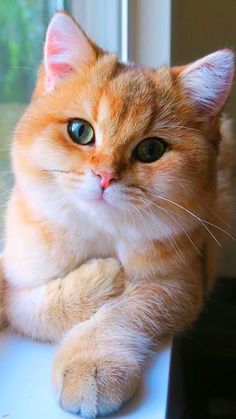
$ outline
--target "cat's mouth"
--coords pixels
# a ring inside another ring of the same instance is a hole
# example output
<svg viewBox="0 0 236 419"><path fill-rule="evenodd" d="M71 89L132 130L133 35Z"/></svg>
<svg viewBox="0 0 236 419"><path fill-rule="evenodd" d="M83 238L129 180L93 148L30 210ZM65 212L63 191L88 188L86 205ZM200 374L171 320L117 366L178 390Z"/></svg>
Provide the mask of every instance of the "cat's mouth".
<svg viewBox="0 0 236 419"><path fill-rule="evenodd" d="M105 209L114 211L115 210L121 210L125 205L125 198L122 194L118 194L108 188L109 189L102 189L93 194L88 193L84 193L81 195L84 200L90 205L91 205L96 208L97 206L98 212L101 208L101 210Z"/></svg>
<svg viewBox="0 0 236 419"><path fill-rule="evenodd" d="M101 193L100 193L96 196L90 198L86 198L90 201L93 201L94 203L106 205L111 205L113 206L111 202L110 201L109 197L105 190L101 190Z"/></svg>
<svg viewBox="0 0 236 419"><path fill-rule="evenodd" d="M94 177L90 178L86 181L83 181L79 175L74 171L58 169L52 168L54 169L44 169L43 171L52 175L56 180L63 188L63 189L68 191L70 195L72 195L75 200L79 202L82 200L95 207L104 208L120 209L124 207L127 201L127 194L130 195L130 186L128 189L121 185L113 185L113 184L108 187L101 187L98 182Z"/></svg>
<svg viewBox="0 0 236 419"><path fill-rule="evenodd" d="M93 201L101 203L108 203L108 202L104 194L104 191L101 191L101 194L99 196L92 198Z"/></svg>

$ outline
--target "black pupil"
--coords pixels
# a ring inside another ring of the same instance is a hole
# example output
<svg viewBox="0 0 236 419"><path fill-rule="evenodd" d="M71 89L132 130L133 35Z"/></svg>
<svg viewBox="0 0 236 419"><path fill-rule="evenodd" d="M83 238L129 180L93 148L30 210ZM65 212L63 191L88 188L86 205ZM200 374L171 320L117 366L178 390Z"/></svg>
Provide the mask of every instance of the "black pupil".
<svg viewBox="0 0 236 419"><path fill-rule="evenodd" d="M85 125L84 124L80 125L78 123L79 128L78 132L78 136L82 136L84 132L85 128Z"/></svg>
<svg viewBox="0 0 236 419"><path fill-rule="evenodd" d="M149 139L144 140L137 146L136 153L136 158L141 161L146 163L150 163L157 160L161 157L165 150L165 146L164 146L163 142L155 138L151 138Z"/></svg>
<svg viewBox="0 0 236 419"><path fill-rule="evenodd" d="M156 155L156 152L159 152L159 147L157 147L156 142L150 142L152 143L148 143L145 149L145 152L148 159L149 159Z"/></svg>

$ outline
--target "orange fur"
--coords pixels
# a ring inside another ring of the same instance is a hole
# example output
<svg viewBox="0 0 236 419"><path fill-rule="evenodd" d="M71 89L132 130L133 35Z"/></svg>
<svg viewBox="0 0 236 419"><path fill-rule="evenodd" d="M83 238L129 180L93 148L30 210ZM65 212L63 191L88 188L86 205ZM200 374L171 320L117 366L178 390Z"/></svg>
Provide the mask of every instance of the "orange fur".
<svg viewBox="0 0 236 419"><path fill-rule="evenodd" d="M55 67L51 53L58 50L48 46L47 71L42 64L32 101L16 128L12 149L12 159L15 176L15 186L8 206L3 264L6 283L5 303L8 320L17 331L36 339L55 341L64 338L56 360L53 372L53 386L63 408L90 417L114 411L133 394L154 344L161 346L166 339L189 326L197 317L203 305L205 294L212 288L215 278L215 261L216 245L209 231L218 232L208 222L222 226L212 212L220 212L221 190L227 200L229 188L229 176L224 175L231 158L229 154L219 163L229 135L225 133L222 103L210 123L189 98L180 78L190 67L147 69L119 63L115 55L104 52L88 40L68 16L60 13L52 21L49 31L58 31L57 18L82 43L81 54L92 54L90 59L75 65L74 60ZM149 137L161 137L168 145L166 151L160 159L150 164L144 164L134 159L133 151L140 141ZM73 118L80 118L89 122L94 128L96 139L95 146L81 146L71 140L67 131L68 121ZM110 171L116 179L105 191L101 201L99 182L95 173L96 169ZM61 73L69 64L70 72ZM69 44L68 51L73 54Z"/></svg>

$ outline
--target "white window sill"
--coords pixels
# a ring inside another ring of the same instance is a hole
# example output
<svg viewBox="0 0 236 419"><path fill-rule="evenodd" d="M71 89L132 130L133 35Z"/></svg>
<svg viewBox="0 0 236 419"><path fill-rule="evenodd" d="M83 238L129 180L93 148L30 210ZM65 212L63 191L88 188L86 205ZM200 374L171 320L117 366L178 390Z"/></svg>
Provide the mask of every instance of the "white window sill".
<svg viewBox="0 0 236 419"><path fill-rule="evenodd" d="M53 396L50 384L50 379L53 357L56 350L55 346L33 342L23 338L13 335L7 330L0 333L0 418L9 419L56 419L73 418L74 416L65 412L58 407ZM142 384L135 398L125 406L116 414L109 418L150 419L165 419L170 359L170 347L168 347L157 356L145 376Z"/></svg>

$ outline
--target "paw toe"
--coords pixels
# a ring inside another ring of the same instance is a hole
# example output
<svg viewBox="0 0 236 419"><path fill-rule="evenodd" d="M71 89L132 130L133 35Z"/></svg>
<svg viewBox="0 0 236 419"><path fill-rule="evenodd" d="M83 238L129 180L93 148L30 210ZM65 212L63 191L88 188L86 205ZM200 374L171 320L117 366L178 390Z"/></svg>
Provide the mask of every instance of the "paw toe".
<svg viewBox="0 0 236 419"><path fill-rule="evenodd" d="M74 413L80 413L82 417L89 418L95 418L97 414L97 390L95 376L95 372L90 370L90 374L84 374L82 368L79 369L78 366L73 365L71 368L67 368L63 375L63 381L60 393L59 402L61 407L65 410Z"/></svg>

